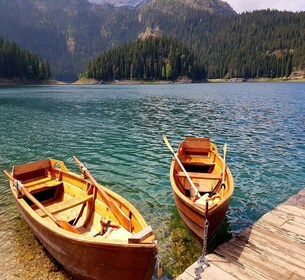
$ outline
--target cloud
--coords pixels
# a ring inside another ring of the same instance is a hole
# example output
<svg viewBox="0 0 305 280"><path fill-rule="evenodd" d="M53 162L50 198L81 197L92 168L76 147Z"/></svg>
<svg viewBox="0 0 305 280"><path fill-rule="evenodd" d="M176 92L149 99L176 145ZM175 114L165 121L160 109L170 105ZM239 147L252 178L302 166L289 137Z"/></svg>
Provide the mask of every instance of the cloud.
<svg viewBox="0 0 305 280"><path fill-rule="evenodd" d="M305 11L305 1L303 0L288 0L290 1L284 0L226 0L231 6L234 10L240 13L240 12L257 10L264 9L275 9L279 10L296 11Z"/></svg>

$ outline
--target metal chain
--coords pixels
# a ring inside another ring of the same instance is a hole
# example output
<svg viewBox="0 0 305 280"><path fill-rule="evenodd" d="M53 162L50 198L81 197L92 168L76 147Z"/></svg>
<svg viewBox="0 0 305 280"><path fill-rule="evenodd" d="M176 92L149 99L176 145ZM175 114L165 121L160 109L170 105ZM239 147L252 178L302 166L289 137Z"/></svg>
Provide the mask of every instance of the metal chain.
<svg viewBox="0 0 305 280"><path fill-rule="evenodd" d="M208 231L209 223L207 217L205 220L204 228L204 232L203 245L202 254L198 259L198 266L199 267L195 268L195 276L196 276L195 280L197 280L201 279L201 274L206 268L210 266L208 262L205 257L207 253L207 247Z"/></svg>

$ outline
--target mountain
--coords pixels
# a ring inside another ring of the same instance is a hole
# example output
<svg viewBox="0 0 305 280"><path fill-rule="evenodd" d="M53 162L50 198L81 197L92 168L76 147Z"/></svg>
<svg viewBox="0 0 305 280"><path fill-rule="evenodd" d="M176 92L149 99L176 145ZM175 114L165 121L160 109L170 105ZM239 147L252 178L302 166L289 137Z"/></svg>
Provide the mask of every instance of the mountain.
<svg viewBox="0 0 305 280"><path fill-rule="evenodd" d="M136 9L120 8L109 5L102 6L92 4L85 0L2 0L0 3L0 16L1 20L0 31L0 37L15 42L19 45L36 53L51 64L52 72L56 79L71 80L75 80L79 74L83 71L84 66L89 59L103 51L128 41L135 40L140 30L138 23L137 13Z"/></svg>
<svg viewBox="0 0 305 280"><path fill-rule="evenodd" d="M169 80L174 81L178 79L187 77L188 80L201 81L206 78L205 70L203 65L198 65L194 56L185 45L176 41L171 38L161 37L150 37L143 40L139 40L135 42L126 44L122 47L113 49L107 52L102 54L88 63L84 72L86 78L104 81L123 80L144 80L148 81Z"/></svg>
<svg viewBox="0 0 305 280"><path fill-rule="evenodd" d="M89 0L89 2L97 4L110 4L119 7L124 6L128 6L135 7L142 4L148 0Z"/></svg>
<svg viewBox="0 0 305 280"><path fill-rule="evenodd" d="M237 77L281 77L290 75L293 70L304 69L305 61L305 40L305 13L280 12L267 10L250 13L237 14L226 2L217 0L153 0L136 7L117 7L113 5L90 3L85 0L1 0L0 5L0 38L15 42L21 47L36 53L50 64L55 79L72 81L81 76L88 61L104 52L137 40L139 36L143 39L149 35L169 36L185 43L192 53L197 57L200 64L206 67L208 78Z"/></svg>
<svg viewBox="0 0 305 280"><path fill-rule="evenodd" d="M14 43L13 43L0 39L0 78L8 79L17 78L21 80L40 81L49 79L50 75L50 71L49 66L39 59L37 55L33 54L27 50L21 49Z"/></svg>
<svg viewBox="0 0 305 280"><path fill-rule="evenodd" d="M112 5L99 5L91 3L85 0L2 0L0 3L0 16L1 20L0 31L0 37L15 42L22 47L26 48L36 53L49 62L53 70L54 79L74 80L79 76L88 60L102 52L130 41L136 40L139 34L145 30L151 24L145 17L150 18L148 14L151 10L158 14L160 6L164 0L157 0L142 7L135 8L129 7L116 7ZM173 5L176 5L175 10L179 9L180 16L189 18L192 14L192 10L197 10L198 5L192 6L196 0L190 0L191 3L182 5L180 0L170 0ZM206 2L222 2L217 0L197 0L197 2L201 2L201 6ZM160 13L161 20L169 15ZM168 10L171 4L167 3ZM185 11L185 7L190 7L186 10ZM157 19L156 24L160 21Z"/></svg>
<svg viewBox="0 0 305 280"><path fill-rule="evenodd" d="M134 7L145 4L165 9L170 10L174 7L179 5L186 8L191 7L196 9L219 13L232 13L232 14L236 13L227 2L219 0L89 0L89 2L99 4L111 4L115 6L129 6Z"/></svg>
<svg viewBox="0 0 305 280"><path fill-rule="evenodd" d="M178 9L179 10L183 9L192 10L196 10L208 12L219 15L220 14L229 15L233 15L237 13L231 8L231 7L228 3L220 0L153 0L153 1L148 4L148 5L152 7L157 8L170 14L171 14Z"/></svg>

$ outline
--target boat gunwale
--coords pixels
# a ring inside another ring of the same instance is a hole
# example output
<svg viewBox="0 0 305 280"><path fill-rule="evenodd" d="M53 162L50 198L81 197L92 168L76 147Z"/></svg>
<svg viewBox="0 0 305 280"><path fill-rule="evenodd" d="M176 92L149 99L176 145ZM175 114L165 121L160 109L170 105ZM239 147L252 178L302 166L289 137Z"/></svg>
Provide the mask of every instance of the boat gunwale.
<svg viewBox="0 0 305 280"><path fill-rule="evenodd" d="M176 161L177 160L173 159L171 164L170 173L170 180L172 188L173 193L178 196L180 200L186 204L192 209L200 214L205 214L205 207L197 204L191 200L185 195L180 191L176 183L176 180L174 172L175 172L175 165ZM230 200L233 194L234 190L234 183L232 174L227 164L226 169L226 177L228 181L229 179L230 186L228 192L225 196L223 200L222 198L218 204L214 207L209 208L209 213L211 214L218 211L222 206L222 205L226 204L228 200ZM211 147L210 152L214 154L223 164L224 161L222 157L221 157L215 144L211 142ZM182 141L179 145L178 151L180 151L180 145L185 141Z"/></svg>
<svg viewBox="0 0 305 280"><path fill-rule="evenodd" d="M102 239L84 235L76 234L63 229L43 218L22 198L18 198L17 192L13 186L12 182L10 182L10 186L15 202L23 211L27 216L31 216L39 225L43 227L54 235L58 236L60 238L67 239L71 242L81 242L84 244L88 244L99 247L103 245L112 247L116 246L120 248L122 247L139 248L156 248L156 242L146 243L126 243L126 241L121 241L118 239ZM118 194L111 190L99 184L111 197L113 199L122 203L122 205L132 212L132 215L136 218L143 229L148 226L144 218L134 206L127 200ZM52 167L51 168L59 172L68 174L70 176L77 178L77 180L81 180L87 182L81 175L75 173L68 170L64 170ZM155 235L153 233L153 240L155 239ZM34 232L36 230L32 229Z"/></svg>

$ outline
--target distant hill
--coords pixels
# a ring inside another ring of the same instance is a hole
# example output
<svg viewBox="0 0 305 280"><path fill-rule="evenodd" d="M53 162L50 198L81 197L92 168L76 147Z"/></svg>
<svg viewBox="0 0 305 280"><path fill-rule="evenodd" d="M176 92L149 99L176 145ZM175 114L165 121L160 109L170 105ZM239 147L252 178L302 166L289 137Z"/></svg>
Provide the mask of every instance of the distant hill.
<svg viewBox="0 0 305 280"><path fill-rule="evenodd" d="M203 81L206 77L206 73L203 65L198 64L193 54L182 44L170 38L160 37L149 37L149 38L124 45L123 47L113 49L101 55L89 62L84 72L87 79L94 79L102 81L125 80L137 80L152 81L167 80L174 81L180 78L185 77L193 81Z"/></svg>
<svg viewBox="0 0 305 280"><path fill-rule="evenodd" d="M135 7L142 4L143 3L147 2L147 0L89 0L89 2L97 4L111 4L118 7L123 6L128 6Z"/></svg>
<svg viewBox="0 0 305 280"><path fill-rule="evenodd" d="M184 43L197 58L200 65L205 65L208 78L239 77L281 77L290 75L293 70L304 69L305 61L305 43L303 39L305 35L305 13L280 12L267 10L250 13L237 14L226 2L217 0L155 0L146 2L136 7L117 7L108 4L102 5L90 3L86 0L1 0L0 5L0 38L15 42L21 47L36 53L50 64L55 79L72 81L80 77L87 62L101 53L137 40L140 35L145 37L155 32L164 36L170 36ZM132 5L136 3L130 0Z"/></svg>
<svg viewBox="0 0 305 280"><path fill-rule="evenodd" d="M138 14L136 9L118 8L110 5L102 6L92 4L85 0L4 0L0 2L0 16L1 20L0 29L0 37L15 42L19 45L36 53L49 62L53 70L54 78L61 80L75 80L82 71L89 59L95 56L102 51L135 39L142 28L138 25Z"/></svg>
<svg viewBox="0 0 305 280"><path fill-rule="evenodd" d="M51 75L49 65L40 60L37 55L32 53L27 50L21 49L14 43L13 43L0 39L0 79L8 79L17 78L21 80L34 81L38 81L45 80L49 79Z"/></svg>
<svg viewBox="0 0 305 280"><path fill-rule="evenodd" d="M228 14L231 13L235 14L236 13L230 6L227 2L219 0L89 0L89 2L99 4L111 4L117 6L130 6L135 7L141 5L148 5L170 10L172 8L179 5L182 7L191 7L196 9L219 13L224 13Z"/></svg>
<svg viewBox="0 0 305 280"><path fill-rule="evenodd" d="M155 0L148 3L148 6L154 7L155 8L162 9L162 11L171 14L176 11L182 9L203 11L218 15L222 14L225 15L233 15L237 13L231 8L231 7L228 3L220 0Z"/></svg>
<svg viewBox="0 0 305 280"><path fill-rule="evenodd" d="M21 46L30 50L36 53L48 61L53 69L53 73L56 79L71 80L75 80L80 74L88 60L101 52L137 39L138 35L145 30L149 23L139 17L146 17L147 10L142 12L143 7L139 8L123 7L116 7L109 5L98 5L90 3L85 0L4 0L0 2L0 16L2 24L0 26L0 37L15 42ZM158 0L153 4L153 8L158 6L163 0ZM160 13L161 21L164 15ZM210 3L214 1L219 2L218 0L210 0ZM176 1L180 5L182 2ZM170 3L166 4L169 8ZM177 22L177 26L181 25Z"/></svg>

